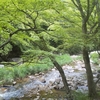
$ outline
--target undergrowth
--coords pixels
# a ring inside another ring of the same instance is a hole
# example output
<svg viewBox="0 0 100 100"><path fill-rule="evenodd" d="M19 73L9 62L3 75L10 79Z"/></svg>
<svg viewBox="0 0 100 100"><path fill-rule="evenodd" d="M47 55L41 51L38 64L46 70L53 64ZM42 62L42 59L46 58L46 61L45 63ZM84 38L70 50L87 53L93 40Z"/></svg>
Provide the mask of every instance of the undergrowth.
<svg viewBox="0 0 100 100"><path fill-rule="evenodd" d="M29 75L41 72L47 71L54 67L50 59L48 57L43 59L42 60L36 63L31 63L27 62L20 65L8 67L6 64L4 68L0 68L0 84L2 85L4 83L10 83L14 81L15 79L19 78L23 78L27 76L28 75ZM70 56L71 55L64 54L66 55L57 55L56 58L57 62L58 61L60 65L69 64L71 61L72 63L72 60Z"/></svg>

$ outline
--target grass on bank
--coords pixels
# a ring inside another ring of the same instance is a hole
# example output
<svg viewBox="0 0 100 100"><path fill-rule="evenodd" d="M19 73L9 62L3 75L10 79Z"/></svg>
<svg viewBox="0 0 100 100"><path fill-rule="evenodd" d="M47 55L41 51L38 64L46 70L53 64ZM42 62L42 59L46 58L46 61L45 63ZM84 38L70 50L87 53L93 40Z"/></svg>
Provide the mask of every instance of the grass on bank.
<svg viewBox="0 0 100 100"><path fill-rule="evenodd" d="M18 66L8 67L6 64L4 68L0 68L0 85L4 84L2 83L7 83L7 84L12 82L13 81L18 78L23 78L27 76L28 75L29 75L41 72L47 71L54 67L50 59L48 58L44 58L44 59L40 61L37 63L28 63L28 62ZM72 63L72 57L71 59L70 55L66 54L64 55L57 55L56 58L57 62L58 61L60 65L69 64L71 61Z"/></svg>
<svg viewBox="0 0 100 100"><path fill-rule="evenodd" d="M84 94L80 92L75 92L75 90L73 94L74 100L91 100L88 96L88 94Z"/></svg>

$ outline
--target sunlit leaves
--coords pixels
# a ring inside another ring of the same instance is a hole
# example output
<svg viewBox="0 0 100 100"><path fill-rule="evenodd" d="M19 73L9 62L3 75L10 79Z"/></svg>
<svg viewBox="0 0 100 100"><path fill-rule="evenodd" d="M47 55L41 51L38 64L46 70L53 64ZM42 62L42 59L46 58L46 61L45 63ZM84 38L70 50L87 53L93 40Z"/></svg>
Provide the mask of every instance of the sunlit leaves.
<svg viewBox="0 0 100 100"><path fill-rule="evenodd" d="M43 38L46 45L51 48L50 43L51 39L52 40L55 42L61 40L63 44L60 45L63 45L65 49L66 48L71 46L75 44L78 44L83 46L84 42L84 40L87 45L89 44L90 46L93 42L92 43L92 39L90 34L86 40L85 36L86 37L82 32L82 26L81 28L82 19L81 14L78 8L74 5L72 1L75 1L75 4L78 5L78 1L74 0L70 1L70 0L27 0L4 0L0 2L0 35L2 39L2 43L1 44L5 41L6 41L10 38L13 43L20 46L20 47L24 47L26 46L25 50L27 50L26 48L28 47L33 49L34 45L40 45ZM97 28L98 24L97 23L93 29L92 28L93 26L98 20L96 9L96 7L94 7L94 1L90 0L89 4L87 4L87 1L81 0L80 2L82 6L83 11L86 17L87 16L88 16L87 10L89 13L90 15L87 23L88 33L93 33L96 28ZM10 37L10 34L19 29L34 29L30 31L22 31L17 33ZM88 11L88 5L90 8ZM96 38L98 37L100 36L96 36ZM5 2L5 6L4 4Z"/></svg>

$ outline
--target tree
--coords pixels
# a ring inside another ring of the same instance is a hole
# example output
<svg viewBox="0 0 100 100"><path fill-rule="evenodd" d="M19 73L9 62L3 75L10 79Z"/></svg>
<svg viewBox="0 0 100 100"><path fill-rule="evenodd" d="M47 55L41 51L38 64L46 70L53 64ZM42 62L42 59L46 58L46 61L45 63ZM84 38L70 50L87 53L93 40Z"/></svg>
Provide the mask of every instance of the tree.
<svg viewBox="0 0 100 100"><path fill-rule="evenodd" d="M14 1L10 0L7 2L6 0L2 2L6 4L4 6L1 1L1 9L2 13L6 13L3 15L1 15L2 19L1 22L4 23L5 23L5 25L3 24L1 25L1 29L3 32L2 34L1 32L1 37L3 37L7 35L7 38L4 38L4 42L3 39L1 45L0 43L0 48L3 49L9 44L12 42L13 43L19 45L19 46L22 50L23 51L28 53L31 52L31 54L29 55L35 54L37 57L36 52L40 51L42 54L47 55L48 55L51 60L60 73L63 81L66 93L67 95L68 93L70 98L67 100L72 100L71 94L66 78L63 70L62 69L62 68L55 59L53 55L50 53L57 49L55 48L51 47L49 42L51 38L56 39L57 39L56 37L52 36L52 33L56 32L56 30L51 30L50 26L53 26L54 29L54 26L60 26L55 24L58 23L55 21L57 17L58 19L60 18L56 16L58 15L56 12L54 8L59 7L58 9L60 10L64 7L62 6L60 6L62 2L61 2L58 0L54 1L54 0L45 1L47 0L37 0L30 1L32 0L24 1L26 0L19 1L21 0ZM27 47L27 48L25 47L26 45ZM54 15L51 14L53 13ZM5 19L7 20L2 20ZM1 52L2 54L2 51Z"/></svg>
<svg viewBox="0 0 100 100"><path fill-rule="evenodd" d="M66 8L66 12L64 9L64 13L58 11L58 13L62 14L62 16L61 16L64 23L65 23L64 28L66 28L66 34L69 34L64 38L64 44L59 47L66 48L67 48L74 45L74 44L81 45L80 47L82 48L83 58L86 70L87 78L88 88L89 92L89 96L92 97L96 96L97 94L95 84L93 80L93 76L90 63L89 52L95 48L95 47L99 45L100 42L98 41L100 33L100 11L99 13L100 7L100 1L98 0L95 1L91 0L83 1L85 0L72 0L70 1L64 0L64 3L67 9ZM70 15L69 13L70 11Z"/></svg>
<svg viewBox="0 0 100 100"><path fill-rule="evenodd" d="M89 96L92 97L96 96L97 94L94 81L93 80L93 76L90 63L89 55L90 45L89 43L92 41L93 41L93 37L97 35L95 34L99 34L100 22L100 11L99 13L100 7L100 1L98 0L95 1L95 0L79 1L81 0L71 0L75 6L76 8L80 13L80 15L82 22L81 29L82 27L82 32L84 36L84 38L82 38L86 41L84 41L83 50L83 57L85 65L87 77L88 86L89 92ZM96 44L95 42L94 45Z"/></svg>

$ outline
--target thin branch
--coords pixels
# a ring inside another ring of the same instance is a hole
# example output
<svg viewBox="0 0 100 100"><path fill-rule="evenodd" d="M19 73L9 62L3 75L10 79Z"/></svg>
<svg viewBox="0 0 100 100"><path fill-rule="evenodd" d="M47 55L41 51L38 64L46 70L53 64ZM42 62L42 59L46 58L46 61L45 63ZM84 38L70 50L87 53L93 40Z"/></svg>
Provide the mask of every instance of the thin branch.
<svg viewBox="0 0 100 100"><path fill-rule="evenodd" d="M62 16L62 18L71 23L75 24L80 27L80 25L79 25L76 23L74 23L76 22L64 16ZM53 9L59 14L61 14L60 11L59 11L54 8Z"/></svg>
<svg viewBox="0 0 100 100"><path fill-rule="evenodd" d="M71 0L76 7L79 8L79 7L75 2L74 0Z"/></svg>
<svg viewBox="0 0 100 100"><path fill-rule="evenodd" d="M17 9L27 15L28 18L31 19L34 25L34 27L33 25L34 29L37 29L36 23L36 19L37 19L39 14L37 10L36 13L37 14L35 18L32 17L31 14L30 14L27 12L18 8ZM31 25L26 24L29 26ZM24 22L24 24L25 24L25 23ZM32 28L32 27L31 26L31 28ZM36 32L37 34L37 31Z"/></svg>
<svg viewBox="0 0 100 100"><path fill-rule="evenodd" d="M10 34L8 40L1 45L0 44L0 48L2 48L10 42L12 35L18 33L18 32L23 30L19 29Z"/></svg>
<svg viewBox="0 0 100 100"><path fill-rule="evenodd" d="M90 16L93 11L96 4L95 0L93 0L92 5L92 6L89 13L90 13Z"/></svg>
<svg viewBox="0 0 100 100"><path fill-rule="evenodd" d="M98 33L98 32L100 28L100 23L98 23L98 25L93 33L93 35L97 33Z"/></svg>
<svg viewBox="0 0 100 100"><path fill-rule="evenodd" d="M81 4L80 0L77 0L77 4L79 5L79 10L83 19L86 17Z"/></svg>
<svg viewBox="0 0 100 100"><path fill-rule="evenodd" d="M34 21L33 17L27 12L18 8L18 10L22 12L27 15L27 17L33 21Z"/></svg>
<svg viewBox="0 0 100 100"><path fill-rule="evenodd" d="M30 23L25 23L27 22L19 21L21 22L26 26L30 27L31 29L32 27Z"/></svg>
<svg viewBox="0 0 100 100"><path fill-rule="evenodd" d="M96 22L91 26L89 34L90 33L92 33L94 28L97 26L98 22Z"/></svg>
<svg viewBox="0 0 100 100"><path fill-rule="evenodd" d="M81 15L83 19L86 17L81 4L80 0L76 0L77 4L76 4L74 0L72 0L73 4L77 7L80 12Z"/></svg>
<svg viewBox="0 0 100 100"><path fill-rule="evenodd" d="M87 13L86 20L88 21L90 14L90 0L87 0Z"/></svg>
<svg viewBox="0 0 100 100"><path fill-rule="evenodd" d="M34 25L34 28L37 29L36 21L38 17L39 13L37 12L35 13L37 14L33 21ZM37 31L36 32L37 34Z"/></svg>
<svg viewBox="0 0 100 100"><path fill-rule="evenodd" d="M10 42L11 38L10 36L8 39L8 40L1 45L0 44L0 48L2 48Z"/></svg>
<svg viewBox="0 0 100 100"><path fill-rule="evenodd" d="M95 85L100 81L100 76L97 81L96 80Z"/></svg>
<svg viewBox="0 0 100 100"><path fill-rule="evenodd" d="M12 2L15 6L17 9L18 10L22 12L27 15L27 17L33 21L34 23L34 20L32 16L31 17L32 13L34 13L34 10L31 14L31 15L27 12L17 7L17 6L13 1L13 0L12 1Z"/></svg>
<svg viewBox="0 0 100 100"><path fill-rule="evenodd" d="M28 29L18 29L10 34L8 40L1 45L0 44L0 48L2 48L6 45L11 41L11 37L15 34L21 31L21 32L26 31L24 32L33 31L45 31L43 29L39 30L39 29L30 28Z"/></svg>
<svg viewBox="0 0 100 100"><path fill-rule="evenodd" d="M96 5L95 0L92 2L92 6L90 6L90 0L87 0L87 12L86 21L88 21L89 17L90 17L92 12L93 12L95 5Z"/></svg>
<svg viewBox="0 0 100 100"><path fill-rule="evenodd" d="M37 10L36 14L37 14L35 18L34 19L35 22L36 20L37 19L39 14Z"/></svg>

